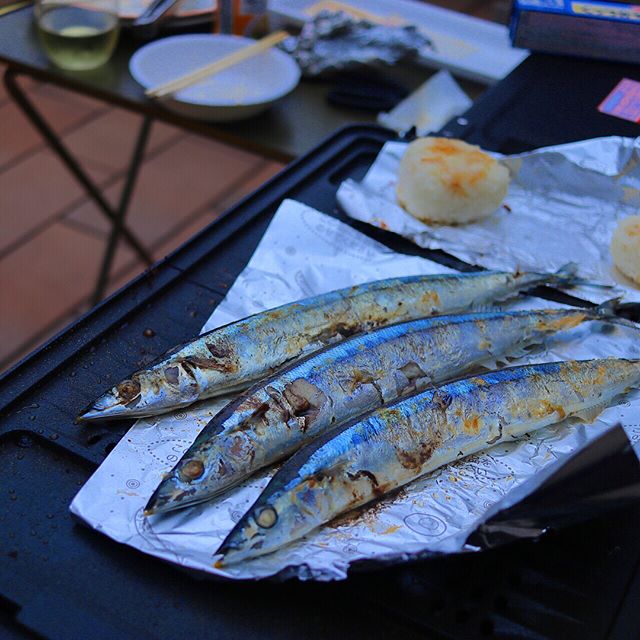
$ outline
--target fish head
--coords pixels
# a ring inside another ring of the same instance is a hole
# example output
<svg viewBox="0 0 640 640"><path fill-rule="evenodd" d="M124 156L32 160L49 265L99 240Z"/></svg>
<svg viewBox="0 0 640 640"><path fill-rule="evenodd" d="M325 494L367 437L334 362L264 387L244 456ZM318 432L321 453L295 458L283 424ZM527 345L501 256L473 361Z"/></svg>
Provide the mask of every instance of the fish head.
<svg viewBox="0 0 640 640"><path fill-rule="evenodd" d="M168 512L195 504L203 500L198 493L198 481L203 477L204 467L200 460L189 457L180 462L178 466L165 476L150 498L144 510L145 515Z"/></svg>
<svg viewBox="0 0 640 640"><path fill-rule="evenodd" d="M111 419L126 418L134 415L132 412L132 408L137 406L142 399L143 387L139 374L133 374L130 378L126 379L114 386L99 397L82 411L76 419L79 422L106 419Z"/></svg>
<svg viewBox="0 0 640 640"><path fill-rule="evenodd" d="M246 421L255 417L255 411L252 404L240 401L228 403L203 429L181 459L162 481L150 499L145 509L146 514L162 513L193 505L215 497L244 479L263 465L265 448L257 443L252 431L247 428L254 424ZM260 426L265 429L272 423L266 422Z"/></svg>
<svg viewBox="0 0 640 640"><path fill-rule="evenodd" d="M274 551L288 543L301 537L322 523L320 503L325 492L320 483L306 479L272 492L265 491L239 521L223 542L217 552L222 556L215 565L220 567L257 557Z"/></svg>
<svg viewBox="0 0 640 640"><path fill-rule="evenodd" d="M108 419L122 419L159 414L175 408L189 405L199 398L199 381L193 374L191 369L183 368L179 362L166 364L162 367L155 367L137 372L114 386L89 405L77 418L78 422Z"/></svg>
<svg viewBox="0 0 640 640"><path fill-rule="evenodd" d="M221 447L215 440L210 437L195 441L175 467L163 479L149 500L145 508L145 515L164 513L194 505L214 497L243 478L242 469L235 468L226 457L224 442Z"/></svg>

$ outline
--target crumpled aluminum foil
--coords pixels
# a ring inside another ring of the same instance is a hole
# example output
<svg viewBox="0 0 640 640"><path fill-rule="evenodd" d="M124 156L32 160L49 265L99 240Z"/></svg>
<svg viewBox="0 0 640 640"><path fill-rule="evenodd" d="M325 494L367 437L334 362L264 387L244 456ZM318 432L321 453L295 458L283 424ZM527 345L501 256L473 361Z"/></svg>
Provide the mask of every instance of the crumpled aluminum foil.
<svg viewBox="0 0 640 640"><path fill-rule="evenodd" d="M75 497L69 509L88 525L114 539L165 560L214 576L236 579L254 579L274 576L327 581L345 578L351 563L401 562L436 552L449 553L475 549L465 546L466 538L488 514L530 493L553 468L586 443L621 422L634 446L640 446L640 392L627 395L623 404L607 409L593 425L561 424L539 431L520 441L500 445L435 471L363 510L346 515L273 554L223 569L214 568L215 553L220 543L265 486L273 471L265 472L210 502L164 516L143 517L142 510L164 473L170 470L224 401L210 400L171 414L139 420L122 439ZM447 268L419 257L400 255L334 219L290 199L281 205L250 261L202 330L207 330L268 308L326 291L386 277L447 272ZM559 336L543 351L518 362L540 362L573 358L582 359L607 356L640 357L640 345L635 330L618 326L606 334L593 325L584 325ZM535 299L521 299L513 308L561 306Z"/></svg>
<svg viewBox="0 0 640 640"><path fill-rule="evenodd" d="M390 142L385 145L362 181L358 183L350 179L341 184L337 194L338 203L350 217L399 234L424 248L441 249L469 263L492 269L555 270L571 261L578 264L580 275L589 280L616 286L611 290L581 289L577 296L604 299L622 295L628 300L640 300L640 289L614 268L609 249L610 239L619 220L640 211L640 138L603 137L579 142L543 148L531 152L509 156L498 156L511 173L511 183L503 207L484 220L460 226L428 225L408 214L396 201L397 170L408 143Z"/></svg>
<svg viewBox="0 0 640 640"><path fill-rule="evenodd" d="M295 58L305 76L313 76L381 62L392 65L403 59L417 56L422 49L429 48L433 50L432 42L414 26L409 25L399 26L384 25L353 17L344 12L333 12L324 10L304 25L300 34L295 38L289 38L280 46Z"/></svg>

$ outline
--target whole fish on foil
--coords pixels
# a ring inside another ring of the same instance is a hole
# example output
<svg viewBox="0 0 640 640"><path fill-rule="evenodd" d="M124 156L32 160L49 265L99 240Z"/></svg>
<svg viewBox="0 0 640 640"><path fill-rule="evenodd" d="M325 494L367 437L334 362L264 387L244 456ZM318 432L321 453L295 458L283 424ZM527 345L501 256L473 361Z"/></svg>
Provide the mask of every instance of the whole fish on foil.
<svg viewBox="0 0 640 640"><path fill-rule="evenodd" d="M640 385L640 360L600 359L585 361L573 361L509 368L453 382L400 401L392 406L379 409L366 417L333 430L303 448L285 463L217 550L221 557L215 564L219 567L271 552L304 535L340 514L378 498L441 466L471 454L571 417L591 422L605 407L630 388Z"/></svg>
<svg viewBox="0 0 640 640"><path fill-rule="evenodd" d="M147 504L146 513L159 513L192 505L211 498L241 481L256 471L289 455L314 438L337 425L389 403L398 398L461 375L479 363L521 354L523 348L544 342L548 336L586 321L601 320L635 326L632 322L615 316L616 299L595 308L581 309L478 313L427 318L382 328L350 339L319 352L261 381L223 408L205 427L171 472L162 481Z"/></svg>
<svg viewBox="0 0 640 640"><path fill-rule="evenodd" d="M284 305L217 328L175 348L147 368L136 372L103 394L78 416L77 421L140 417L159 414L189 405L196 401L243 389L256 379L266 376L282 365L347 336L393 323L436 314L457 312L480 307L512 297L518 293L539 285L570 286L584 281L575 277L575 265L568 265L554 274L534 273L484 272L464 274L413 276L376 281L323 294Z"/></svg>

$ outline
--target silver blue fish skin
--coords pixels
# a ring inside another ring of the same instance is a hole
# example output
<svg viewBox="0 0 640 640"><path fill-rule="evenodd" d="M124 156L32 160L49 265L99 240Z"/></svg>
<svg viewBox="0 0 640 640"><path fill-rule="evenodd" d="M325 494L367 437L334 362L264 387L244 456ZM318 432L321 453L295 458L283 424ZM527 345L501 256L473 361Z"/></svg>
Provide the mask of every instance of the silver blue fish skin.
<svg viewBox="0 0 640 640"><path fill-rule="evenodd" d="M337 429L309 444L285 463L219 548L222 557L215 566L223 566L271 552L301 537L340 514L378 498L441 466L496 444L518 438L525 434L573 416L590 421L618 396L640 383L640 360L602 359L587 361L571 361L505 369L453 382L401 401L391 407L379 409L363 419Z"/></svg>
<svg viewBox="0 0 640 640"><path fill-rule="evenodd" d="M571 265L554 274L487 272L466 274L413 276L377 281L327 293L272 309L216 329L172 350L149 367L134 373L97 399L78 416L77 421L140 417L159 414L189 405L196 401L246 388L252 381L270 374L280 366L350 335L382 326L436 314L459 312L489 305L541 284L569 286L576 280Z"/></svg>
<svg viewBox="0 0 640 640"><path fill-rule="evenodd" d="M168 476L164 478L150 499L146 509L147 514L164 512L192 505L212 498L264 467L286 457L317 436L352 418L362 415L402 397L460 375L482 362L519 353L526 346L543 343L548 336L590 320L616 320L608 304L589 310L583 309L480 313L426 318L379 329L350 339L319 352L264 380L230 403L210 421Z"/></svg>

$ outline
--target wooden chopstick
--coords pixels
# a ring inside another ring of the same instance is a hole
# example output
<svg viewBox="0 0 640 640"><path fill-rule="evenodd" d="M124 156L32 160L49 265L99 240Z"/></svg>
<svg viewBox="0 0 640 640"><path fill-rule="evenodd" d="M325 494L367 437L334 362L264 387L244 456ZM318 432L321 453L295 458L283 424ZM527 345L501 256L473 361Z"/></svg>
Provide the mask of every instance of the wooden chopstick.
<svg viewBox="0 0 640 640"><path fill-rule="evenodd" d="M314 17L321 11L325 10L333 12L342 11L354 17L366 20L376 24L391 26L402 26L410 24L404 19L396 14L383 16L356 7L342 2L331 0L323 0L306 8L304 11L307 15Z"/></svg>
<svg viewBox="0 0 640 640"><path fill-rule="evenodd" d="M280 30L259 40L254 44L243 48L173 80L169 81L145 91L146 97L159 98L167 96L192 85L206 78L265 51L286 39L290 35L286 31Z"/></svg>
<svg viewBox="0 0 640 640"><path fill-rule="evenodd" d="M0 8L0 16L3 16L32 4L32 0L22 0L17 2L10 4Z"/></svg>

